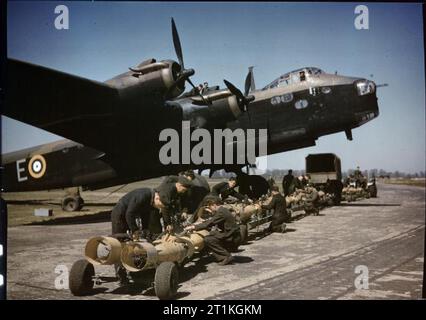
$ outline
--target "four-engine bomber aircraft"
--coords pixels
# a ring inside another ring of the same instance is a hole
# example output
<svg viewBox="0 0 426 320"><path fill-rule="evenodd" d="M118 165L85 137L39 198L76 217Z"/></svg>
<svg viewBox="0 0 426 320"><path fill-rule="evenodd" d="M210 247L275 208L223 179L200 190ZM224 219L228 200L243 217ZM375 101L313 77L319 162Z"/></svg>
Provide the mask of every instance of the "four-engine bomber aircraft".
<svg viewBox="0 0 426 320"><path fill-rule="evenodd" d="M225 80L227 89L211 88L202 93L184 93L186 80L195 88L189 77L195 73L193 69L185 69L180 41L175 24L172 18L173 41L178 61L149 59L104 83L97 82L25 62L8 59L6 102L1 114L70 139L2 155L2 190L6 192L54 189L80 186L86 189L96 189L176 173L187 168L234 171L242 178L241 164L227 165L197 164L163 165L159 160L159 152L164 143L159 143L159 133L166 128L176 128L179 132L184 120L190 121L191 128L267 129L267 152L271 154L315 145L315 140L324 135L344 131L348 139L352 140L351 130L379 116L375 83L369 80L326 73L318 68L308 67L284 74L262 89L255 90L252 69L247 76L244 95L235 87ZM77 194L64 199L63 207L69 211L81 208L81 199ZM258 176L245 176L241 183L254 188L260 185Z"/></svg>

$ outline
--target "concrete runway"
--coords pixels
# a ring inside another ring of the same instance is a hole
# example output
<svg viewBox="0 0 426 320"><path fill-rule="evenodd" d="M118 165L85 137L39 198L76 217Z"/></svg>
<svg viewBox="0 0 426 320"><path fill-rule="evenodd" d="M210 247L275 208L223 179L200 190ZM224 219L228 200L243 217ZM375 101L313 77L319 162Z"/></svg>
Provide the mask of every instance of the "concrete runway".
<svg viewBox="0 0 426 320"><path fill-rule="evenodd" d="M283 234L274 234L255 240L241 247L241 251L235 254L235 262L231 265L219 266L206 256L186 265L180 275L179 299L420 299L422 286L425 224L425 188L409 186L378 184L379 196L322 210L320 216L306 216L287 225L289 231ZM10 227L8 233L8 299L78 299L65 289L55 289L56 267L61 264L70 269L74 261L82 258L85 241L92 236L110 234L110 222L99 223ZM117 287L112 266L95 267L106 282L96 286L94 294L82 299L157 299L152 289L145 281L122 288ZM360 275L354 272L357 266L368 267L368 289L356 289L354 283Z"/></svg>

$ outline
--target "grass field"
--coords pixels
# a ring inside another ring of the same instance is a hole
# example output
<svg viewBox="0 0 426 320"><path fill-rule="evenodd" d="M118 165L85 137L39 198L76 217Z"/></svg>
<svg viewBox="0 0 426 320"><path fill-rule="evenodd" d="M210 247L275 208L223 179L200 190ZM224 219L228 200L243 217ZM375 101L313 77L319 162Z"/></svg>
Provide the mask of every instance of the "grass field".
<svg viewBox="0 0 426 320"><path fill-rule="evenodd" d="M383 183L392 184L406 185L422 187L426 187L426 180L424 179L415 179L417 180L409 179L396 179L392 178L390 179L383 179Z"/></svg>
<svg viewBox="0 0 426 320"><path fill-rule="evenodd" d="M51 223L54 221L64 223L68 221L79 219L86 221L93 221L97 219L108 219L109 212L119 199L127 193L137 188L147 187L152 188L158 187L163 178L157 178L133 183L122 186L116 186L94 191L82 191L81 195L86 204L80 212L69 212L63 211L60 204L65 193L62 189L57 190L13 193L3 193L2 196L8 204L8 227L20 225ZM40 217L34 216L34 210L38 208L45 208L53 210L53 216L49 217ZM207 179L211 186L225 179Z"/></svg>

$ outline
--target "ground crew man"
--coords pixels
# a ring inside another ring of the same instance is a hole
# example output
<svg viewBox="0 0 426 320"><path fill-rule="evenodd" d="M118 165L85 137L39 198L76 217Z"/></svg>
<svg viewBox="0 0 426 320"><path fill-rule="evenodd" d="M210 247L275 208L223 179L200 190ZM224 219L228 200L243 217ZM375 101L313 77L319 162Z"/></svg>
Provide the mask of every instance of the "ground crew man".
<svg viewBox="0 0 426 320"><path fill-rule="evenodd" d="M192 186L191 181L186 178L182 176L167 176L161 184L156 190L159 194L161 201L165 207L162 211L162 215L164 224L166 230L170 232L173 228L173 224L178 224L175 222L180 221L181 207L181 196Z"/></svg>
<svg viewBox="0 0 426 320"><path fill-rule="evenodd" d="M295 191L297 184L296 178L292 175L292 169L288 170L288 174L283 177L283 179L282 183L284 196L287 196L291 194Z"/></svg>
<svg viewBox="0 0 426 320"><path fill-rule="evenodd" d="M229 210L221 205L223 201L218 197L209 197L205 203L205 210L210 216L210 218L199 224L194 224L186 227L185 230L198 230L209 229L213 227L216 229L211 230L209 235L204 238L204 242L206 247L212 254L220 265L225 265L230 263L234 259L227 248L236 247L240 244L241 240L240 228L236 223L235 218Z"/></svg>
<svg viewBox="0 0 426 320"><path fill-rule="evenodd" d="M203 176L194 174L193 170L189 170L180 174L189 180L190 180L192 185L182 197L182 205L184 213L182 215L185 220L189 219L192 223L195 221L191 218L195 218L194 215L196 212L205 196L210 193L210 187L207 181Z"/></svg>
<svg viewBox="0 0 426 320"><path fill-rule="evenodd" d="M354 176L355 178L359 178L363 176L362 174L359 166L358 165L355 171L354 169Z"/></svg>
<svg viewBox="0 0 426 320"><path fill-rule="evenodd" d="M359 166L358 165L356 169L353 174L356 184L357 189L359 187L366 188L366 180L363 175L361 171Z"/></svg>
<svg viewBox="0 0 426 320"><path fill-rule="evenodd" d="M274 210L272 217L271 223L267 229L267 232L284 232L286 227L284 223L290 221L291 215L286 208L286 200L279 191L278 185L271 188L272 200L266 205L258 205L263 209L270 210Z"/></svg>
<svg viewBox="0 0 426 320"><path fill-rule="evenodd" d="M152 234L158 234L162 232L161 227L160 216L159 209L164 209L164 204L161 202L159 194L152 189L148 188L140 188L130 192L121 198L112 210L111 215L112 235L125 234L129 231L133 238L138 238L148 231ZM116 264L115 267L116 273L122 285L127 284L128 282L126 270L121 264ZM142 222L142 230L139 229L137 222L138 217Z"/></svg>
<svg viewBox="0 0 426 320"><path fill-rule="evenodd" d="M216 196L218 196L223 200L224 200L230 196L232 196L240 200L244 200L245 196L235 191L235 187L237 186L236 178L232 177L230 178L229 178L228 182L221 182L212 187L212 194Z"/></svg>
<svg viewBox="0 0 426 320"><path fill-rule="evenodd" d="M313 187L309 185L305 188L305 212L308 213L313 213L314 215L318 215L319 213L318 203L319 199L318 191Z"/></svg>

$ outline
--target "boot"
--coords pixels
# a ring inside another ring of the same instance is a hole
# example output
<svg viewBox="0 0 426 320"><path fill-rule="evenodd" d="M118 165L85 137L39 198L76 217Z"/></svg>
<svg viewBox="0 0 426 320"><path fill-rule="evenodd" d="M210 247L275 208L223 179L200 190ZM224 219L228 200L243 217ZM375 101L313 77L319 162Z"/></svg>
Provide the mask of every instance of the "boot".
<svg viewBox="0 0 426 320"><path fill-rule="evenodd" d="M234 258L232 257L234 256L230 255L228 256L224 259L222 261L218 262L218 264L224 266L222 265L226 265L232 262Z"/></svg>

